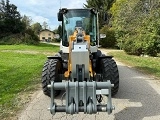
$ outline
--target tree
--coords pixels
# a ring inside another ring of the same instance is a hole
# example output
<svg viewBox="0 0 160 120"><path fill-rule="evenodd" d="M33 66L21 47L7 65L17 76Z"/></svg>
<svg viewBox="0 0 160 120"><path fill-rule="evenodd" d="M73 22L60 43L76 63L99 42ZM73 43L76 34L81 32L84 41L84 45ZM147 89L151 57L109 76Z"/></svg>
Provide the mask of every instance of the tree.
<svg viewBox="0 0 160 120"><path fill-rule="evenodd" d="M46 23L44 20L42 27L43 25L43 29L47 29L48 27L47 21Z"/></svg>
<svg viewBox="0 0 160 120"><path fill-rule="evenodd" d="M24 15L22 18L22 21L25 25L26 29L29 29L30 27L30 23L31 25L32 19L28 16Z"/></svg>
<svg viewBox="0 0 160 120"><path fill-rule="evenodd" d="M1 0L0 5L0 44L22 44L20 43L29 44L37 44L39 43L39 39L37 35L35 35L33 30L31 28L30 30L30 25L31 19L28 18L30 17L25 16L22 18L20 14L17 10L17 6L13 5L15 4L10 4L10 2L9 0L3 1L5 0Z"/></svg>
<svg viewBox="0 0 160 120"><path fill-rule="evenodd" d="M22 31L23 31L24 27L24 25L21 21L21 16L19 12L17 10L17 6L13 5L15 4L11 4L10 5L9 0L6 0L6 2L3 0L1 0L0 7L0 19L1 17L0 24L0 31L1 35L0 36L4 36L1 34L12 33L18 33Z"/></svg>
<svg viewBox="0 0 160 120"><path fill-rule="evenodd" d="M31 27L35 34L38 35L40 31L41 29L42 31L42 27L41 24L37 22L37 23L32 24Z"/></svg>
<svg viewBox="0 0 160 120"><path fill-rule="evenodd" d="M58 29L57 28L52 31L57 34L58 34Z"/></svg>
<svg viewBox="0 0 160 120"><path fill-rule="evenodd" d="M54 33L60 35L57 37L60 37L55 39L56 42L60 42L60 41L62 37L62 26L60 24L57 29L56 27L55 31L54 29L53 31Z"/></svg>
<svg viewBox="0 0 160 120"><path fill-rule="evenodd" d="M109 12L109 10L112 6L112 4L113 4L115 0L86 0L86 3L88 4L84 4L84 7L87 8L94 8L98 10L99 12L99 17L100 29L103 25L104 24L108 24L109 23L109 19L111 15ZM107 21L104 21L104 17L107 17Z"/></svg>
<svg viewBox="0 0 160 120"><path fill-rule="evenodd" d="M102 10L106 12L111 8L113 3L115 0L86 0L87 4L84 4L84 7L88 8L92 8L93 7L99 10Z"/></svg>
<svg viewBox="0 0 160 120"><path fill-rule="evenodd" d="M62 27L63 26L59 25L57 31L57 35L58 33L61 39L62 37Z"/></svg>
<svg viewBox="0 0 160 120"><path fill-rule="evenodd" d="M106 34L106 38L102 38L100 41L100 46L101 44L103 48L104 47L107 48L105 47L110 48L115 48L116 46L116 42L115 33L113 28L107 26L107 25L101 28L103 29L100 29L100 33L105 34Z"/></svg>
<svg viewBox="0 0 160 120"><path fill-rule="evenodd" d="M139 55L143 53L146 54L153 56L156 56L160 51L160 13L159 15L160 8L159 4L160 0L154 0L154 3L149 0L117 0L113 5L111 9L113 17L112 18L112 25L115 31L116 37L117 38L119 47L122 47L126 52L130 54Z"/></svg>

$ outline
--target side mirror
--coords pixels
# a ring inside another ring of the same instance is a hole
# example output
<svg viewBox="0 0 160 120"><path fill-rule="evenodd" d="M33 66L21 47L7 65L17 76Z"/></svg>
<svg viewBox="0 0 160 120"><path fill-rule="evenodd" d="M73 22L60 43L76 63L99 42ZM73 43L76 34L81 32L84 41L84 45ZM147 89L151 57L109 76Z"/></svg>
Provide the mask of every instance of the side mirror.
<svg viewBox="0 0 160 120"><path fill-rule="evenodd" d="M100 34L100 38L106 38L106 34Z"/></svg>
<svg viewBox="0 0 160 120"><path fill-rule="evenodd" d="M59 9L59 11L57 15L58 17L58 21L63 21L63 14L64 14L68 12L67 8L61 8L63 9Z"/></svg>
<svg viewBox="0 0 160 120"><path fill-rule="evenodd" d="M58 19L58 21L63 21L63 12L61 11L59 11L57 15Z"/></svg>
<svg viewBox="0 0 160 120"><path fill-rule="evenodd" d="M54 37L55 39L59 39L60 37L60 35L59 34L55 34Z"/></svg>

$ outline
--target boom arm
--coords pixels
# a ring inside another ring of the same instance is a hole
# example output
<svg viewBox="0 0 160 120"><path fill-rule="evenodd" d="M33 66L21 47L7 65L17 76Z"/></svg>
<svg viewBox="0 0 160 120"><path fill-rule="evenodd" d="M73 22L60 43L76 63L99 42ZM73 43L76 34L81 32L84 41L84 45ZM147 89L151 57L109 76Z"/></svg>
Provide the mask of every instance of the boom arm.
<svg viewBox="0 0 160 120"><path fill-rule="evenodd" d="M90 52L89 48L90 44L90 36L85 34L85 32L81 29L83 28L76 28L76 29L73 34L69 38L69 56L68 65L68 69L65 73L64 76L68 78L69 76L73 78L72 79L73 82L75 78L79 79L77 77L77 73L81 68L81 70L79 71L83 71L82 69L85 69L85 73L84 78L80 78L82 79L84 79L80 81L83 81L85 78L88 79L89 79L89 76L91 76L93 77L92 65L90 59L89 60ZM78 70L78 65L82 67L80 68ZM89 74L90 72L90 75Z"/></svg>

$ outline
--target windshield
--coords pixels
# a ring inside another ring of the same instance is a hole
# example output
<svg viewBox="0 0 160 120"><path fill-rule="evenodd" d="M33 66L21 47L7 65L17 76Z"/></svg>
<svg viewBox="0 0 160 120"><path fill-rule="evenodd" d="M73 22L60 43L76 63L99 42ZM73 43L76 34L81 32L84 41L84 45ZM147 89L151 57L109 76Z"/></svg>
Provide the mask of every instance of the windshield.
<svg viewBox="0 0 160 120"><path fill-rule="evenodd" d="M95 42L96 40L96 15L92 13L91 12L89 9L76 9L78 10L71 9L70 11L69 9L67 13L63 15L63 37L62 39L64 44L62 45L67 46L65 45L69 46L67 44L69 39L68 39L71 34L72 36L74 32L77 27L82 28L82 31L83 29L86 35L90 35L91 41L91 42Z"/></svg>

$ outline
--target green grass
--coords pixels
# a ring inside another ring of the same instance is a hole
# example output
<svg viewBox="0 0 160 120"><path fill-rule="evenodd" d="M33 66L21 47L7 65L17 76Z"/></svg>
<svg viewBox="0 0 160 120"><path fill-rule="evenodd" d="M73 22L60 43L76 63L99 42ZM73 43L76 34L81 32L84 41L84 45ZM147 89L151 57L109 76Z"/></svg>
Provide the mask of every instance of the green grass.
<svg viewBox="0 0 160 120"><path fill-rule="evenodd" d="M42 43L38 44L40 45L12 45L12 48L11 45L2 45L0 46L0 50L24 50L22 51L28 50L32 50L42 52L40 51L45 51L45 52L49 51L53 52L54 51L58 51L59 49L59 47L53 45Z"/></svg>
<svg viewBox="0 0 160 120"><path fill-rule="evenodd" d="M109 54L114 56L116 59L126 64L136 68L144 72L159 78L160 80L160 57L142 57L131 55L127 55L125 52L121 51L113 51L109 52Z"/></svg>
<svg viewBox="0 0 160 120"><path fill-rule="evenodd" d="M35 54L29 53L31 54L25 53L18 53L13 51L16 50L21 50L40 51L47 52L49 51L53 53L58 51L59 47L58 47L51 45L41 44L37 46L17 45L0 45L0 119L3 119L10 116L14 115L14 111L16 111L20 109L19 105L21 101L20 98L20 94L22 94L26 92L30 92L34 89L34 85L36 85L41 82L40 80L42 68L44 63L46 59L46 55L38 53L39 54ZM4 52L4 50L12 50L9 52Z"/></svg>

